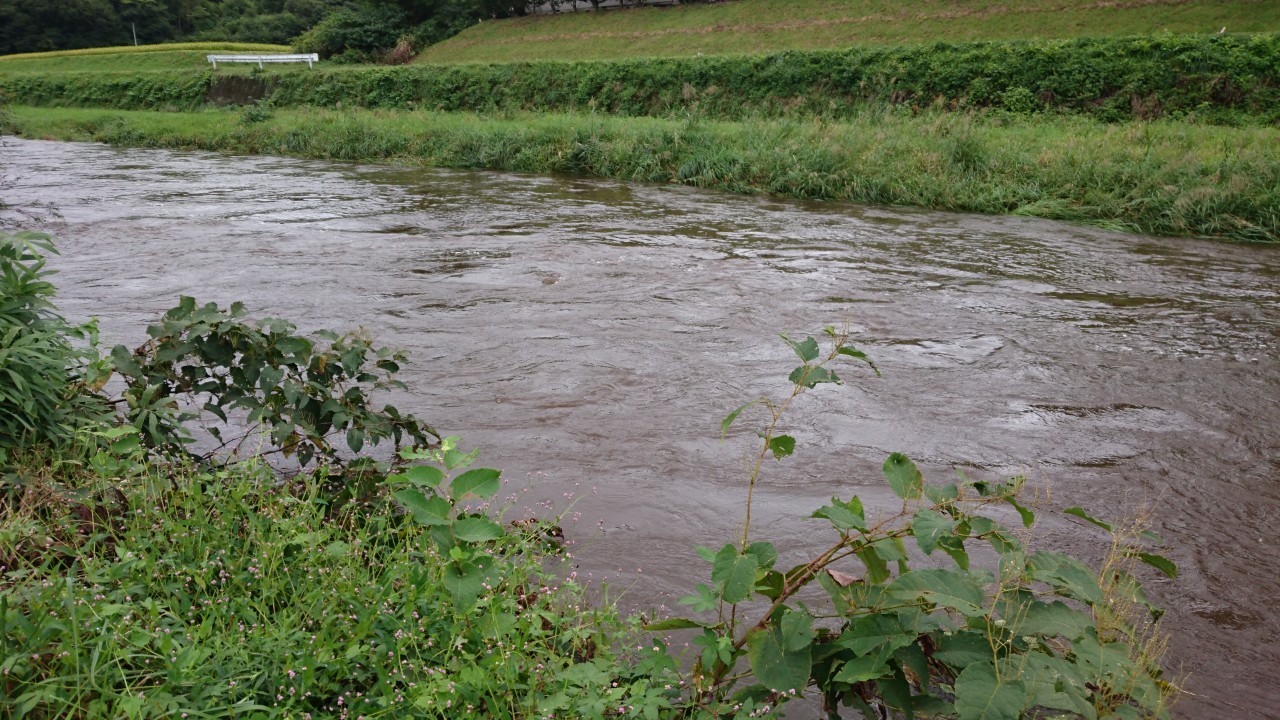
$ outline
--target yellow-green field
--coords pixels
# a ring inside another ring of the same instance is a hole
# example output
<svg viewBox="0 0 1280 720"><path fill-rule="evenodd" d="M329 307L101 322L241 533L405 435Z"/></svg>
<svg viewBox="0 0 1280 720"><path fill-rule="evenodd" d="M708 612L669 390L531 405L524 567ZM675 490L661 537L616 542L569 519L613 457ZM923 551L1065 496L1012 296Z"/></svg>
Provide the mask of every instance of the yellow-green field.
<svg viewBox="0 0 1280 720"><path fill-rule="evenodd" d="M222 52L251 52L273 53L290 52L289 46L244 43L210 42L93 48L0 56L0 73L23 72L53 72L167 70L190 68L208 69L207 54Z"/></svg>
<svg viewBox="0 0 1280 720"><path fill-rule="evenodd" d="M426 49L417 61L435 63L608 59L756 53L796 49L835 48L866 44L906 44L927 42L1134 35L1165 33L1255 32L1280 30L1280 3L1273 0L1135 0L1128 2L1064 2L1057 0L804 0L739 0L725 3L618 11L567 13L479 23L455 37Z"/></svg>

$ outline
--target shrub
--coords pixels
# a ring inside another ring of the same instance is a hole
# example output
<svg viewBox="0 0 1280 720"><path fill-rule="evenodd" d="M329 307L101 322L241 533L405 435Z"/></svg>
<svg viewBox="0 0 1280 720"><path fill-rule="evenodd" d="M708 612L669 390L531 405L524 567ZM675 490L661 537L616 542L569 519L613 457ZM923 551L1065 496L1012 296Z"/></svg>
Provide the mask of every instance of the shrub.
<svg viewBox="0 0 1280 720"><path fill-rule="evenodd" d="M784 570L774 566L781 554L772 543L752 537L752 494L767 459L783 460L795 452L796 438L778 431L786 410L796 398L820 385L842 382L831 366L841 357L871 363L833 328L827 328L832 350L824 354L814 337L798 342L785 338L802 362L789 376L793 391L782 400L759 399L737 408L721 423L724 432L750 407L764 407L765 423L748 481L746 515L740 541L697 551L711 566L710 581L682 600L705 618L671 619L649 625L650 630L694 630L698 650L689 690L679 703L695 718L766 716L814 686L829 718L846 706L867 717L914 716L1003 720L1053 713L1055 717L1164 717L1173 688L1163 681L1151 628L1159 617L1123 563L1109 565L1107 578L1061 552L1032 551L1023 537L994 518L996 506L1009 506L1027 529L1036 519L1022 496L1024 479L999 482L961 478L960 482L933 486L907 456L894 452L882 466L889 489L902 503L899 509L875 514L858 498L834 498L811 515L835 532L832 544L811 559ZM1111 556L1137 558L1172 576L1177 569L1164 557L1139 549L1146 537L1124 533ZM996 568L980 567L969 554L976 543L988 544L999 558ZM1109 530L1110 526L1076 507L1066 512ZM804 591L815 583L826 593L822 606ZM939 564L930 557L936 553L949 559Z"/></svg>
<svg viewBox="0 0 1280 720"><path fill-rule="evenodd" d="M405 26L405 15L399 10L390 6L379 6L369 5L356 10L346 9L337 11L294 39L293 46L298 52L319 54L322 58L345 62L373 62L383 53L395 47Z"/></svg>

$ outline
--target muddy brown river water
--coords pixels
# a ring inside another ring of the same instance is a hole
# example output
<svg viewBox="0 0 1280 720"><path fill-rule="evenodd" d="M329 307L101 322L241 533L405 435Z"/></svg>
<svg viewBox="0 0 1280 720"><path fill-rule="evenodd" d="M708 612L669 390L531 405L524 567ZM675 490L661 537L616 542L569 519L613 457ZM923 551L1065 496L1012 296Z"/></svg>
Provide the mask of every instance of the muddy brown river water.
<svg viewBox="0 0 1280 720"><path fill-rule="evenodd" d="M885 374L880 379L849 365L844 388L822 387L797 405L786 426L800 441L795 456L769 466L759 488L755 529L796 559L825 539L821 522L800 520L833 494L859 494L873 507L892 508L878 469L888 452L906 451L933 480L1026 473L1049 509L1078 505L1117 519L1148 503L1182 573L1176 581L1146 575L1150 594L1167 607L1172 657L1193 693L1174 712L1182 718L1280 717L1280 248L1128 235L1044 221L750 198L686 189L580 179L370 166L5 139L0 151L4 224L51 231L59 237L60 307L71 318L99 316L107 342L139 343L146 325L184 293L295 320L301 328L364 329L412 355L404 377L416 391L396 403L473 444L530 502L576 495L575 547L583 574L606 577L630 607L669 605L706 574L692 547L730 541L741 522L750 416L721 444L718 421L732 408L763 393L782 395L794 358L776 334L804 335L844 321ZM1035 544L1097 557L1103 538L1090 526L1043 513Z"/></svg>

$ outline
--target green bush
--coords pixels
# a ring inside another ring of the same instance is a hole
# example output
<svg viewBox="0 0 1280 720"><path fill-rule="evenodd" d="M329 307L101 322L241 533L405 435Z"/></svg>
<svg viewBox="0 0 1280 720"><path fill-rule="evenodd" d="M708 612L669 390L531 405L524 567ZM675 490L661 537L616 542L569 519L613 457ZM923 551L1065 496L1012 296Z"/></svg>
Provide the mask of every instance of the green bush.
<svg viewBox="0 0 1280 720"><path fill-rule="evenodd" d="M330 59L340 62L375 62L381 54L393 48L404 31L406 20L404 13L395 7L387 5L368 5L357 10L343 9L329 15L309 30L294 39L293 44L297 52L318 53L322 59Z"/></svg>
<svg viewBox="0 0 1280 720"><path fill-rule="evenodd" d="M832 530L832 543L816 555L787 569L776 567L780 549L752 534L752 499L766 462L783 460L796 452L796 437L780 432L786 411L797 398L819 386L843 382L833 367L838 359L851 359L875 367L864 353L847 344L847 336L828 326L831 349L824 354L813 336L797 342L784 337L802 363L791 372L792 393L780 400L758 398L736 409L721 422L724 434L746 410L763 408L764 422L749 473L746 512L740 539L716 549L701 547L698 554L711 565L710 580L681 601L700 615L649 624L651 630L693 630L697 656L684 706L694 718L765 716L814 687L828 718L848 707L867 718L928 716L972 720L1017 720L1024 717L1165 718L1172 689L1163 679L1153 630L1162 612L1150 605L1130 571L1137 559L1176 577L1174 564L1140 545L1159 538L1120 533L1104 577L1066 554L1031 550L1026 538L997 520L999 505L1011 508L1025 529L1033 527L1036 512L1025 502L1023 477L1004 482L965 479L946 484L929 484L909 457L895 452L883 464L884 477L901 508L875 511L857 497L833 499L810 516ZM977 544L988 545L999 558L995 568L978 566L969 553ZM1076 507L1065 512L1113 532L1113 527ZM816 585L826 593L822 603L805 591Z"/></svg>

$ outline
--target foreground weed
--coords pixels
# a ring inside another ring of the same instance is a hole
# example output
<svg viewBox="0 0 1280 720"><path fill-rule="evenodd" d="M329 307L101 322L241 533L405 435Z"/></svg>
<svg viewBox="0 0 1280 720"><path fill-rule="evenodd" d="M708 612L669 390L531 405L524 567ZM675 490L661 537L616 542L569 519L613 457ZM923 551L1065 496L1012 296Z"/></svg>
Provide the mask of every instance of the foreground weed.
<svg viewBox="0 0 1280 720"><path fill-rule="evenodd" d="M543 568L557 550L546 525L532 522L506 528L482 515L467 513L423 524L386 499L334 514L319 479L308 475L283 484L266 466L249 464L215 473L190 472L158 479L145 473L119 481L124 505L80 546L50 545L39 562L3 569L9 581L0 598L0 716L24 717L528 717L544 702L572 708L583 698L601 696L617 678L600 667L587 679L563 678L565 670L586 663L610 666L610 639L624 634L621 622L608 608L587 608L581 587ZM487 489L470 485L476 478L496 479L496 470L456 477L459 497ZM0 527L17 531L30 514L11 513ZM420 465L408 477L420 478L429 468Z"/></svg>

